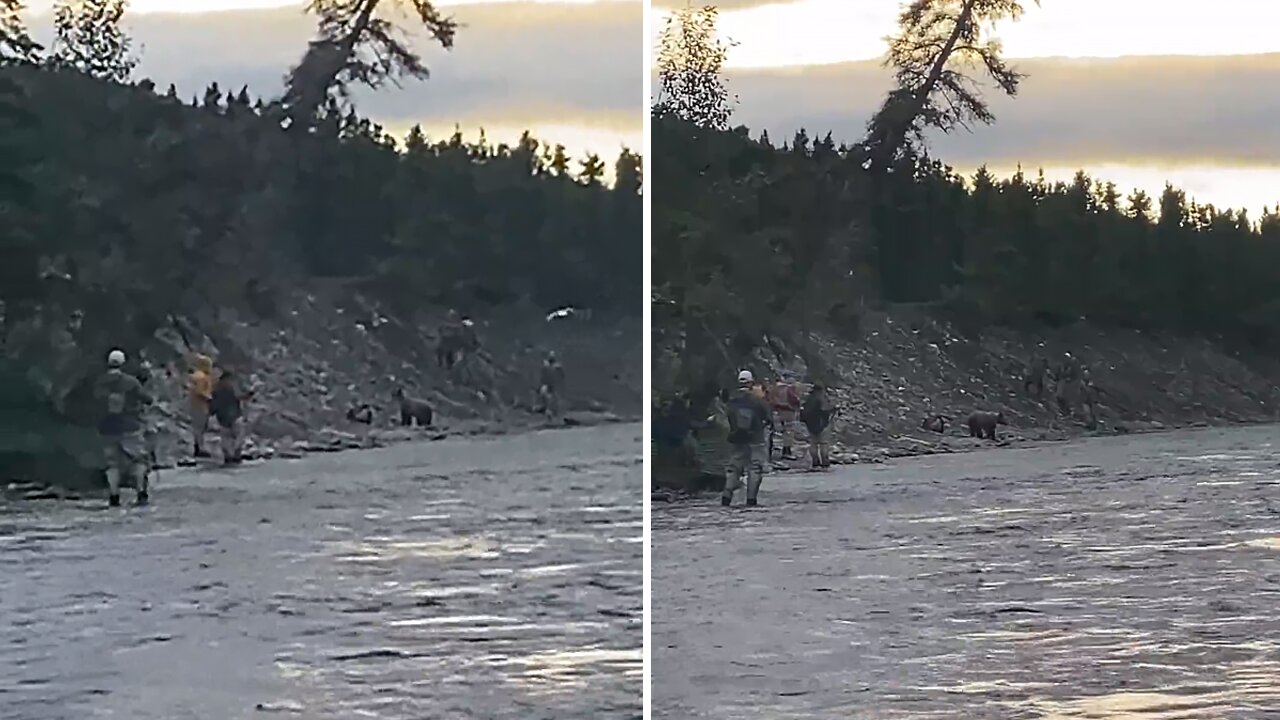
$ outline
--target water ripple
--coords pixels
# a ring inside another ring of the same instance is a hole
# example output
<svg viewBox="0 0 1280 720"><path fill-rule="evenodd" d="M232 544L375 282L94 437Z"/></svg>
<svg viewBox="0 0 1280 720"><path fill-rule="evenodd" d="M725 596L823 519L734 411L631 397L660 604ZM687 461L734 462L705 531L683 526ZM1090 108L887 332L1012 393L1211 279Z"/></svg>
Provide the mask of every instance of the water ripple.
<svg viewBox="0 0 1280 720"><path fill-rule="evenodd" d="M107 717L137 719L288 717L317 718L630 718L641 714L641 470L635 427L613 427L504 439L459 440L253 466L234 473L165 472L151 509L110 511L93 502L18 504L5 511L0 556L0 717L31 720Z"/></svg>
<svg viewBox="0 0 1280 720"><path fill-rule="evenodd" d="M1099 440L1037 449L921 458L814 475L770 475L759 510L723 509L712 499L654 508L654 716L665 718L940 718L1152 720L1264 718L1280 707L1280 515L1272 506L1269 478L1275 478L1274 459L1257 451L1275 432L1274 427Z"/></svg>

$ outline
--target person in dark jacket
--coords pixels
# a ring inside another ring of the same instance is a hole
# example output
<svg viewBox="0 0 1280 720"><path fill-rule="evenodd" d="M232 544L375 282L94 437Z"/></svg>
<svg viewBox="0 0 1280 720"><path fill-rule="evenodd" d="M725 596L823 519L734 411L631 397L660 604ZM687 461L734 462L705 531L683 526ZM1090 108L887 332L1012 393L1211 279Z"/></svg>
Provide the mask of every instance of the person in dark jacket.
<svg viewBox="0 0 1280 720"><path fill-rule="evenodd" d="M242 450L244 435L243 403L251 397L251 393L241 392L235 375L230 369L223 369L214 387L209 406L210 413L216 420L220 428L223 461L227 466L242 463Z"/></svg>
<svg viewBox="0 0 1280 720"><path fill-rule="evenodd" d="M815 382L801 408L800 417L808 430L810 438L809 451L812 468L816 469L830 466L829 448L826 435L834 412L832 404L823 385Z"/></svg>

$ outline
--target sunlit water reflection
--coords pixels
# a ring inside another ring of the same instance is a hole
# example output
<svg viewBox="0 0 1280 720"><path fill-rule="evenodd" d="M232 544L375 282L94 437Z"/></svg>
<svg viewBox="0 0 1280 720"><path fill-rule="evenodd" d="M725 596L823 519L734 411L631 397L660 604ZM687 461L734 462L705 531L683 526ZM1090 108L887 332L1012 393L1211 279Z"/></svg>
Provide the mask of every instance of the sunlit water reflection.
<svg viewBox="0 0 1280 720"><path fill-rule="evenodd" d="M616 426L500 439L449 441L249 466L235 471L163 473L152 509L106 510L101 502L13 504L0 517L0 716L34 720L95 717L146 719L261 717L263 712L310 718L631 718L641 714L642 489L639 426Z"/></svg>
<svg viewBox="0 0 1280 720"><path fill-rule="evenodd" d="M721 509L713 497L654 510L654 698L655 718L1088 718L1093 719L1264 718L1280 704L1280 474L1271 427L1096 440L1068 445L905 460L876 467L849 467L818 475L771 475L757 510Z"/></svg>

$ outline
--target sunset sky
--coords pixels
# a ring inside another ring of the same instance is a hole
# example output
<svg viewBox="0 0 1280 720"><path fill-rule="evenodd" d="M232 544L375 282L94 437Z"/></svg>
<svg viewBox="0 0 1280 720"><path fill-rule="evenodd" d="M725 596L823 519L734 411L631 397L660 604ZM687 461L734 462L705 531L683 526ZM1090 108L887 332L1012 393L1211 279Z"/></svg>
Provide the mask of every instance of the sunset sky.
<svg viewBox="0 0 1280 720"><path fill-rule="evenodd" d="M643 0L492 0L483 3L441 0L461 24L452 52L424 42L416 43L432 75L428 80L356 95L357 108L400 136L418 122L435 138L451 134L456 124L472 138L481 126L492 141L514 141L525 128L544 140L563 143L575 156L594 150L611 162L623 145L638 150L644 146ZM280 91L283 76L300 57L315 30L315 21L302 12L305 3L274 0L132 0L126 22L142 52L137 77L149 77L162 88L174 82L185 99L202 92L214 80L227 90L247 85L254 96L273 96ZM48 40L50 0L33 0L31 23L38 36Z"/></svg>
<svg viewBox="0 0 1280 720"><path fill-rule="evenodd" d="M1160 0L1043 0L1039 6L1026 1L1023 19L996 28L1009 57L1023 59L1016 64L1029 74L1017 99L995 98L996 125L933 140L934 152L964 172L984 163L1004 173L1021 163L1029 169L1044 166L1050 179L1067 178L1080 166L1123 187L1158 191L1168 179L1203 201L1257 209L1280 202L1280 94L1259 91L1280 84L1280 4L1271 0L1215 0L1208 11L1203 3L1171 3ZM789 138L798 127L846 140L857 140L892 79L877 63L884 50L884 37L895 32L898 0L798 0L793 2L721 1L721 33L739 44L729 52L729 89L740 98L735 122L768 130L774 139ZM658 7L684 6L683 0L654 0ZM665 12L659 10L650 40L654 42Z"/></svg>

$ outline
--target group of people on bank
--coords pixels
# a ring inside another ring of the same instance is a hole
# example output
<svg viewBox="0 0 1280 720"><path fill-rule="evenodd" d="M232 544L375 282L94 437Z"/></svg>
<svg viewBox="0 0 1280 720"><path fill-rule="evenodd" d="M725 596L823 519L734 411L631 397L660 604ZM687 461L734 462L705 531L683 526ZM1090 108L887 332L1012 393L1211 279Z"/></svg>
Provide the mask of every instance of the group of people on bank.
<svg viewBox="0 0 1280 720"><path fill-rule="evenodd" d="M150 370L143 362L135 372L125 371L127 359L123 350L115 349L108 353L106 371L95 380L94 396L102 408L98 430L104 441L110 506L119 506L121 486L133 485L137 490L136 502L142 506L149 502L150 480L155 461L154 434L148 426L146 415L157 399L149 388ZM211 357L197 353L186 381L194 458L211 458L206 442L211 422L218 424L222 462L227 466L242 464L246 436L245 405L255 393L241 388L237 374L227 367L216 365ZM436 359L441 368L451 371L470 355L479 352L480 342L472 323L451 310L440 330ZM555 421L561 417L565 370L554 351L548 351L541 365L533 410ZM425 402L408 398L401 389L397 394L402 424L430 425L433 412ZM347 419L369 424L373 422L373 408L367 403L348 411Z"/></svg>
<svg viewBox="0 0 1280 720"><path fill-rule="evenodd" d="M714 423L722 418L728 450L725 472L725 483L721 498L723 505L730 506L737 490L743 487L745 475L746 506L756 506L766 465L772 461L773 436L781 438L781 458L794 460L795 426L798 420L808 432L808 451L811 468L816 469L830 467L828 432L836 411L824 385L814 382L802 400L800 388L794 380L783 378L771 383L757 381L752 371L743 370L738 373L737 388L713 400L712 415Z"/></svg>
<svg viewBox="0 0 1280 720"><path fill-rule="evenodd" d="M155 403L155 397L149 389L150 372L144 364L138 373L125 372L126 354L117 348L108 353L106 370L94 383L94 397L103 405L98 430L104 441L110 506L119 506L121 485L130 484L137 489L136 504L145 505L149 502L150 478L154 468L154 445L146 419L147 409ZM223 462L229 465L240 464L244 433L243 404L252 395L240 389L235 373L226 368L215 368L210 357L197 355L188 381L195 457L210 457L204 445L210 419L215 420L221 428Z"/></svg>
<svg viewBox="0 0 1280 720"><path fill-rule="evenodd" d="M781 438L781 458L794 459L795 426L797 419L808 431L811 468L817 469L830 466L827 436L835 410L822 383L814 383L802 402L796 382L783 378L771 383L757 381L751 371L743 370L738 373L737 389L713 401L712 417L724 416L727 426L728 457L725 467L725 484L721 496L722 505L730 505L745 476L746 506L756 506L765 468L772 460L772 441L775 436ZM1089 369L1070 353L1065 353L1061 361L1052 366L1043 355L1034 359L1024 375L1024 391L1039 399L1049 391L1059 413L1071 416L1077 408L1086 412L1086 424L1092 428L1098 425L1097 405L1103 392L1093 381ZM987 437L994 439L994 424L1005 424L1004 414L976 412L969 419L971 435L980 436L975 424L982 425Z"/></svg>

